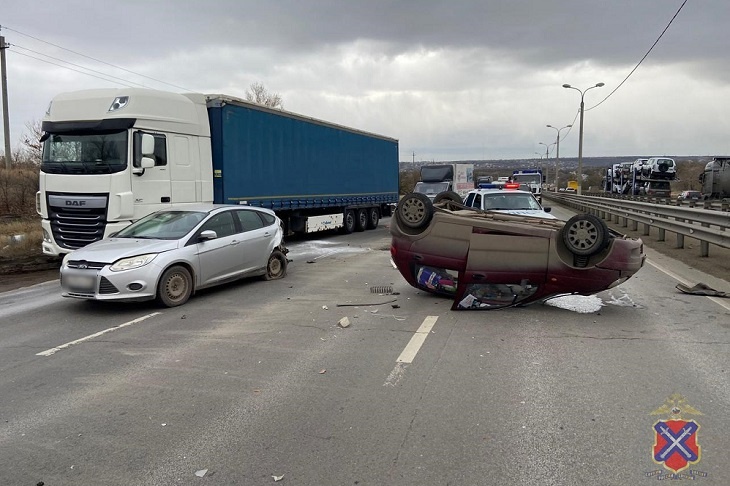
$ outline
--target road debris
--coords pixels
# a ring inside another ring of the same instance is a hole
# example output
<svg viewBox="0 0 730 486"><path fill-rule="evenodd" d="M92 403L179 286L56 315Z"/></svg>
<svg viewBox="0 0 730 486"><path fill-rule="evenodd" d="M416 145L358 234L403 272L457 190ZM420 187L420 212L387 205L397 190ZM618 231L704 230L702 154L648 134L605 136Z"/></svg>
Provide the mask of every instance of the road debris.
<svg viewBox="0 0 730 486"><path fill-rule="evenodd" d="M208 470L209 469L202 469L195 472L195 476L200 477L204 477Z"/></svg>
<svg viewBox="0 0 730 486"><path fill-rule="evenodd" d="M726 297L730 298L730 293L716 290L703 283L700 282L695 285L696 286L690 287L681 283L676 285L676 288L682 292L688 294L704 296L722 297Z"/></svg>
<svg viewBox="0 0 730 486"><path fill-rule="evenodd" d="M279 476L273 475L272 477L274 481L274 482L278 482L284 479L284 475Z"/></svg>
<svg viewBox="0 0 730 486"><path fill-rule="evenodd" d="M343 328L346 328L350 326L350 321L348 317L344 317L338 321L338 325Z"/></svg>

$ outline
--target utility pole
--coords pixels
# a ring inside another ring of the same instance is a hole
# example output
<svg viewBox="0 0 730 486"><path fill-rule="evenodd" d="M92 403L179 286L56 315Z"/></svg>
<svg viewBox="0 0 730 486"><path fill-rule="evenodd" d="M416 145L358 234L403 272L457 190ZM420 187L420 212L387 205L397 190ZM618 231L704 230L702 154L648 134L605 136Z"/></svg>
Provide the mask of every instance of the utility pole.
<svg viewBox="0 0 730 486"><path fill-rule="evenodd" d="M4 128L5 163L5 168L10 169L11 167L11 159L10 136L8 108L7 83L5 50L9 47L6 45L4 36L0 36L0 72L2 87L3 120Z"/></svg>
<svg viewBox="0 0 730 486"><path fill-rule="evenodd" d="M415 164L415 153L413 150L412 157L412 163Z"/></svg>

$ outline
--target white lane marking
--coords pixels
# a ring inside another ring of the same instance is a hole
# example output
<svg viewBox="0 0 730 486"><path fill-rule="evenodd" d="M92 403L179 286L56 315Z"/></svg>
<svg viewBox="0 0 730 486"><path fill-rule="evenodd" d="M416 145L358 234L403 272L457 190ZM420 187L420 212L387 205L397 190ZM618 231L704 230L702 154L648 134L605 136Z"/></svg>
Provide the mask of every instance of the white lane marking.
<svg viewBox="0 0 730 486"><path fill-rule="evenodd" d="M647 263L674 279L687 286L691 287L694 284L690 282L658 264L651 261L647 259ZM720 298L709 296L707 298L730 311L730 304L727 303Z"/></svg>
<svg viewBox="0 0 730 486"><path fill-rule="evenodd" d="M400 380L404 373L405 369L405 364L401 363L397 363L395 367L391 372L387 378L383 386L389 386L394 387Z"/></svg>
<svg viewBox="0 0 730 486"><path fill-rule="evenodd" d="M414 359L437 320L439 316L427 316L419 328L406 346L397 360L396 365L387 378L383 386L395 386L404 375L406 366L412 363Z"/></svg>
<svg viewBox="0 0 730 486"><path fill-rule="evenodd" d="M398 363L405 363L409 364L413 362L413 360L420 349L437 320L439 316L427 316L417 331L412 337L397 360Z"/></svg>
<svg viewBox="0 0 730 486"><path fill-rule="evenodd" d="M38 356L50 356L61 350L88 340L95 338L104 334L110 332L135 324L157 315L161 314L161 312L155 312L116 326L73 341L64 344L35 354Z"/></svg>

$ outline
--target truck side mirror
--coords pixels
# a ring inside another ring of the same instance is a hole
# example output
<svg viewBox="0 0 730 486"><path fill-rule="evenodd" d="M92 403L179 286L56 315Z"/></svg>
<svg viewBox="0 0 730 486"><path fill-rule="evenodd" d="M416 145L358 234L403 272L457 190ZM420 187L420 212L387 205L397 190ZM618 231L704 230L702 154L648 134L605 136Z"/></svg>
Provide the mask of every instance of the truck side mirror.
<svg viewBox="0 0 730 486"><path fill-rule="evenodd" d="M143 156L154 155L154 137L150 134L142 134L141 147L141 151ZM144 167L144 165L141 166Z"/></svg>
<svg viewBox="0 0 730 486"><path fill-rule="evenodd" d="M152 168L155 166L155 162L153 158L147 157L142 157L140 161L139 167L134 167L132 171L135 175L140 175L144 174L146 168Z"/></svg>

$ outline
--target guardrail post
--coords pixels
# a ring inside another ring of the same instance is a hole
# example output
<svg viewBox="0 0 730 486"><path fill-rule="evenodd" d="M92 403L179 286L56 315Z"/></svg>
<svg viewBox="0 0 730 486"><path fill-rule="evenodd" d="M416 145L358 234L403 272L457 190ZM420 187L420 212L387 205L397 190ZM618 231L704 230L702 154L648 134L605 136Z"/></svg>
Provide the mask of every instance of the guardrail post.
<svg viewBox="0 0 730 486"><path fill-rule="evenodd" d="M721 210L727 212L730 208L730 200L726 198L723 198L721 202Z"/></svg>
<svg viewBox="0 0 730 486"><path fill-rule="evenodd" d="M665 229L661 228L659 228L658 231L658 241L665 241Z"/></svg>
<svg viewBox="0 0 730 486"><path fill-rule="evenodd" d="M625 215L623 218L623 222L622 227L628 227L628 220L629 222L628 216Z"/></svg>
<svg viewBox="0 0 730 486"><path fill-rule="evenodd" d="M701 241L700 244L700 256L703 257L708 257L709 255L709 243L705 241Z"/></svg>
<svg viewBox="0 0 730 486"><path fill-rule="evenodd" d="M700 256L703 257L708 257L709 255L709 243L705 241L700 241ZM700 226L709 228L710 226L709 224L703 223Z"/></svg>
<svg viewBox="0 0 730 486"><path fill-rule="evenodd" d="M684 235L677 233L676 248L684 248Z"/></svg>
<svg viewBox="0 0 730 486"><path fill-rule="evenodd" d="M631 227L632 231L638 231L638 221L634 220L632 220L632 225Z"/></svg>
<svg viewBox="0 0 730 486"><path fill-rule="evenodd" d="M644 226L643 235L650 235L650 229L651 227L649 223L644 223Z"/></svg>

